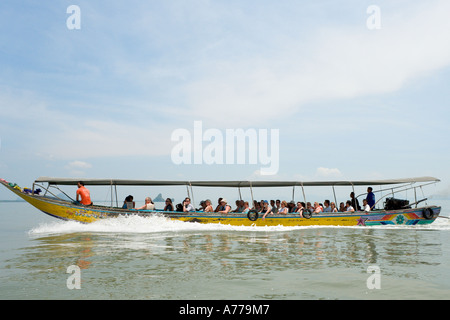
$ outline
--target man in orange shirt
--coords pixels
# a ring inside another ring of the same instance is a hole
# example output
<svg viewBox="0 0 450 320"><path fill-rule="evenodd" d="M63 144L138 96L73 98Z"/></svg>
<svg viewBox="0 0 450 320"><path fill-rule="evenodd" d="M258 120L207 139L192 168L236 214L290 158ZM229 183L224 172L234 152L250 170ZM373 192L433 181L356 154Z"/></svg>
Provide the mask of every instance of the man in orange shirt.
<svg viewBox="0 0 450 320"><path fill-rule="evenodd" d="M77 182L78 188L76 192L76 200L81 202L81 204L86 205L92 205L92 202L90 198L90 194L89 190L85 187L84 188L84 183L81 181ZM79 200L80 198L81 196L81 201Z"/></svg>

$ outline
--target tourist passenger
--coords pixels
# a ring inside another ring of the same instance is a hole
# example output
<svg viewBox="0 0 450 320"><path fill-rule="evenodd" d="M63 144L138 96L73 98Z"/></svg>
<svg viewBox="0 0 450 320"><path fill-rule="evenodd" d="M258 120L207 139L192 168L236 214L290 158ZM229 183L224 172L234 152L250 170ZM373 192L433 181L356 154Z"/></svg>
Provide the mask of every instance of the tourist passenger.
<svg viewBox="0 0 450 320"><path fill-rule="evenodd" d="M268 213L269 214L273 214L273 213L269 204L267 200L264 200L263 203L264 205L262 210L261 213L265 213L264 214L262 218L264 220Z"/></svg>
<svg viewBox="0 0 450 320"><path fill-rule="evenodd" d="M314 209L313 213L316 214L320 213L324 210L323 209L319 204L318 202L314 202Z"/></svg>
<svg viewBox="0 0 450 320"><path fill-rule="evenodd" d="M294 201L292 199L288 204L287 202L288 213L292 213L296 211L297 209L297 208Z"/></svg>
<svg viewBox="0 0 450 320"><path fill-rule="evenodd" d="M80 180L77 184L78 188L76 192L76 201L82 204L83 205L91 205L93 204L90 197L90 193L88 189L85 187L83 182L81 181Z"/></svg>
<svg viewBox="0 0 450 320"><path fill-rule="evenodd" d="M243 213L248 213L250 210L249 204L246 200L244 203L244 208L242 212Z"/></svg>
<svg viewBox="0 0 450 320"><path fill-rule="evenodd" d="M280 211L281 207L281 200L279 199L278 198L275 202L275 207L272 207L272 211L275 213L278 213Z"/></svg>
<svg viewBox="0 0 450 320"><path fill-rule="evenodd" d="M217 205L215 210L214 211L214 212L218 212L220 209L221 203L220 205L222 198L218 198L218 205Z"/></svg>
<svg viewBox="0 0 450 320"><path fill-rule="evenodd" d="M340 203L339 212L345 212L345 208L346 210L344 202L342 202Z"/></svg>
<svg viewBox="0 0 450 320"><path fill-rule="evenodd" d="M133 201L133 197L132 195L128 195L125 199L123 204L122 209L131 209L135 208L135 202Z"/></svg>
<svg viewBox="0 0 450 320"><path fill-rule="evenodd" d="M261 212L262 210L262 208L259 202L255 200L254 201L254 208L257 212Z"/></svg>
<svg viewBox="0 0 450 320"><path fill-rule="evenodd" d="M367 202L371 209L373 209L373 208L375 204L375 196L373 192L371 191L373 190L372 187L368 187L367 191L368 193L366 198Z"/></svg>
<svg viewBox="0 0 450 320"><path fill-rule="evenodd" d="M337 212L338 212L338 211L334 202L331 202L330 208L331 206L331 212L334 212L332 213Z"/></svg>
<svg viewBox="0 0 450 320"><path fill-rule="evenodd" d="M366 211L366 215L370 210L370 205L369 207L367 199L363 199L363 208L362 208L365 213Z"/></svg>
<svg viewBox="0 0 450 320"><path fill-rule="evenodd" d="M352 207L351 203L352 204L350 200L347 200L346 203L345 212L353 212L356 210Z"/></svg>
<svg viewBox="0 0 450 320"><path fill-rule="evenodd" d="M164 211L174 211L174 207L171 199L169 198L168 197L165 201L165 204Z"/></svg>
<svg viewBox="0 0 450 320"><path fill-rule="evenodd" d="M211 203L211 200L207 199L205 202L206 204L206 208L205 206L204 212L212 212L214 211Z"/></svg>
<svg viewBox="0 0 450 320"><path fill-rule="evenodd" d="M359 202L355 196L354 192L351 192L350 194L351 200L351 204L355 211L360 211L361 209L360 204L359 206Z"/></svg>
<svg viewBox="0 0 450 320"><path fill-rule="evenodd" d="M272 208L272 212L274 213L278 213L278 211L279 211L277 207L276 208L275 200L270 200L270 204Z"/></svg>
<svg viewBox="0 0 450 320"><path fill-rule="evenodd" d="M279 214L283 214L286 215L289 211L287 205L287 203L284 199L281 203L281 207L279 211L278 212Z"/></svg>
<svg viewBox="0 0 450 320"><path fill-rule="evenodd" d="M186 197L183 203L183 212L190 212L195 211L195 209L193 205L191 204L190 199L189 197Z"/></svg>
<svg viewBox="0 0 450 320"><path fill-rule="evenodd" d="M240 202L241 201L237 200L235 202L236 208L230 212L239 212Z"/></svg>
<svg viewBox="0 0 450 320"><path fill-rule="evenodd" d="M305 205L304 202L297 202L297 208L296 213L299 213L302 218L303 218L303 213L305 209Z"/></svg>
<svg viewBox="0 0 450 320"><path fill-rule="evenodd" d="M265 212L269 211L273 213L272 211L272 207L269 205L269 201L265 200L261 200L261 202L263 209L262 208L263 212Z"/></svg>
<svg viewBox="0 0 450 320"><path fill-rule="evenodd" d="M293 206L291 202L287 202L286 200L286 206L288 210L288 213L292 211L292 208ZM280 209L281 211L281 207L280 205Z"/></svg>
<svg viewBox="0 0 450 320"><path fill-rule="evenodd" d="M333 211L332 210L330 206L330 202L329 200L325 200L324 203L324 207L323 212L326 213L324 212L328 213Z"/></svg>
<svg viewBox="0 0 450 320"><path fill-rule="evenodd" d="M243 211L244 209L244 201L242 200L236 200L236 209L231 212L239 213Z"/></svg>
<svg viewBox="0 0 450 320"><path fill-rule="evenodd" d="M202 201L200 201L201 210L199 207L198 211L203 211L203 213L206 207L206 203L203 199Z"/></svg>
<svg viewBox="0 0 450 320"><path fill-rule="evenodd" d="M139 210L154 210L155 208L155 206L150 197L146 197L145 200L145 204L141 207L136 209Z"/></svg>
<svg viewBox="0 0 450 320"><path fill-rule="evenodd" d="M314 210L313 207L312 207L310 202L307 202L306 205L306 210L310 212L311 213L313 213Z"/></svg>
<svg viewBox="0 0 450 320"><path fill-rule="evenodd" d="M227 204L227 200L223 198L222 197L220 204L220 208L219 213L226 214L228 214L231 210L231 206Z"/></svg>

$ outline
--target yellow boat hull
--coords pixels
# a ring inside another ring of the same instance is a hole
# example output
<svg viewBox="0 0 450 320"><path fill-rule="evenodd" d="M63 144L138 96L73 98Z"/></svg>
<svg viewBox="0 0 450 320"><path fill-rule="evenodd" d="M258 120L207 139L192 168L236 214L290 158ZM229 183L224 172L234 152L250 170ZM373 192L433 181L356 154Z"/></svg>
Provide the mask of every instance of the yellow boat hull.
<svg viewBox="0 0 450 320"><path fill-rule="evenodd" d="M308 219L299 217L299 215L291 215L287 216L277 215L269 216L263 220L260 218L255 221L249 220L246 215L235 215L231 214L227 216L225 215L214 217L210 217L192 216L184 217L177 215L177 217L171 217L169 214L168 217L173 219L187 222L210 223L218 223L226 225L247 226L306 226L319 225L342 226L356 226L359 216L351 217L323 217L321 216Z"/></svg>

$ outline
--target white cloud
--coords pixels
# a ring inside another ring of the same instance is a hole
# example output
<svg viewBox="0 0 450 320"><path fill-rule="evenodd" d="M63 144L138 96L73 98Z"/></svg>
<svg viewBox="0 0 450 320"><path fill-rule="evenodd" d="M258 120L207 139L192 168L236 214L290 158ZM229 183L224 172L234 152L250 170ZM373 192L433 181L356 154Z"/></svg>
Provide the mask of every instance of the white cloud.
<svg viewBox="0 0 450 320"><path fill-rule="evenodd" d="M65 167L66 170L68 170L70 176L76 176L80 177L85 175L86 174L85 169L89 169L93 166L89 163L82 161L76 160L68 163Z"/></svg>
<svg viewBox="0 0 450 320"><path fill-rule="evenodd" d="M386 93L398 90L411 81L439 69L450 65L450 43L447 38L450 31L450 21L447 16L450 11L450 2L436 1L425 6L417 6L413 9L401 7L396 11L382 10L382 30L367 30L364 18L359 25L322 27L312 31L310 38L282 37L285 41L281 43L273 39L267 39L268 47L276 42L279 46L276 54L271 50L265 51L264 43L260 45L261 52L250 51L231 58L204 61L204 76L186 85L185 89L194 115L208 119L214 125L222 125L232 123L237 126L266 124L278 119L286 119L310 102L316 102L331 99L347 99L371 94Z"/></svg>
<svg viewBox="0 0 450 320"><path fill-rule="evenodd" d="M320 13L317 24L314 10L307 25L295 15L304 9L304 3L289 11L291 4L262 3L257 9L247 4L221 4L198 0L194 5L180 1L165 5L140 3L126 10L116 10L119 5L97 6L87 3L81 6L83 19L81 33L68 33L64 26L55 33L45 48L49 56L40 55L39 59L50 63L37 69L25 70L31 79L42 79L43 93L36 81L22 82L20 77L10 80L11 86L20 83L23 88L12 92L0 87L0 132L5 142L21 138L18 146L28 150L30 146L46 158L72 160L99 157L146 155L150 156L169 155L173 144L170 140L171 132L177 127L192 128L193 119L200 119L211 129L256 127L269 124L281 129L287 121L287 128L295 128L291 115L300 111L310 102L343 99L398 90L410 81L450 65L450 43L447 38L450 30L450 1L428 1L423 5L414 4L399 8L391 4L381 5L382 29L373 31L366 29L366 10L362 10L358 24L344 24L345 18L325 20ZM94 113L81 105L94 105L100 101ZM71 105L58 107L57 100L70 101ZM316 110L317 119L327 115L325 110ZM331 175L339 172L319 170L318 174ZM150 118L156 112L164 121Z"/></svg>
<svg viewBox="0 0 450 320"><path fill-rule="evenodd" d="M335 168L331 168L319 167L318 169L317 167L316 173L319 177L330 178L335 178L342 177L343 175L339 169Z"/></svg>
<svg viewBox="0 0 450 320"><path fill-rule="evenodd" d="M53 142L42 146L42 152L56 155L60 158L93 157L124 156L134 156L138 155L154 156L170 154L171 143L170 142L170 131L162 126L152 125L145 127L141 125L134 125L127 123L121 123L111 120L107 121L93 120L80 120L76 126L65 126L61 128L60 136Z"/></svg>
<svg viewBox="0 0 450 320"><path fill-rule="evenodd" d="M114 118L103 117L97 120L85 115L90 112L78 107L79 113L73 114L70 107L60 110L49 107L49 103L38 95L18 89L10 90L0 87L0 112L0 119L2 126L0 133L4 132L5 136L4 140L14 144L20 144L41 158L50 159L85 159L93 157L124 156L146 155L151 156L170 154L171 143L170 137L173 126L162 123L158 123L156 119L142 117L144 107L138 106L134 108L133 113L137 110L135 120L130 120L130 117L120 120L120 113ZM70 163L70 169L86 169L81 162L74 161ZM103 112L108 115L106 111L101 110L97 113Z"/></svg>
<svg viewBox="0 0 450 320"><path fill-rule="evenodd" d="M260 169L256 169L258 170L253 171L250 175L245 178L244 179L252 181L255 180L261 180L268 181L275 180L273 181L285 179L284 178L284 177L277 173L272 175L263 174Z"/></svg>
<svg viewBox="0 0 450 320"><path fill-rule="evenodd" d="M72 169L85 169L92 168L92 165L89 163L83 161L79 161L77 160L68 163L67 167Z"/></svg>

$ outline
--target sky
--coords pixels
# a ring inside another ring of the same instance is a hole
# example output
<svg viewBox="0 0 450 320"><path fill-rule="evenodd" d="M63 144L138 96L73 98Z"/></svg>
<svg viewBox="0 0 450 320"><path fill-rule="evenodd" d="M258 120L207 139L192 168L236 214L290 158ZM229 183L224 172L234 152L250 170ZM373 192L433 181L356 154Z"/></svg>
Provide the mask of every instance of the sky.
<svg viewBox="0 0 450 320"><path fill-rule="evenodd" d="M20 1L0 1L0 177L27 187L39 176L66 177L177 180L360 180L431 176L442 180L431 192L450 196L449 148L450 84L450 1L373 1L229 0L113 1ZM245 157L238 162L238 151L233 154L226 133L240 130L256 135L258 143L248 138ZM6 189L1 189L0 199L10 198ZM269 162L272 167L270 174L263 173ZM181 154L190 161L179 162Z"/></svg>

